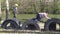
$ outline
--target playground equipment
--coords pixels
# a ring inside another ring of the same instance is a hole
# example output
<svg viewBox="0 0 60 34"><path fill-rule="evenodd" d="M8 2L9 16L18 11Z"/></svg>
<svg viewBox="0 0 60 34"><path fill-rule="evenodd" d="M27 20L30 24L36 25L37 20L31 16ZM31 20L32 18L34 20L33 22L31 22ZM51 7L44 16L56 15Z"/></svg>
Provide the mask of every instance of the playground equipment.
<svg viewBox="0 0 60 34"><path fill-rule="evenodd" d="M15 9L13 12L13 18L8 18L8 14L9 8L8 10L9 6L8 8L9 5L7 3L6 14L6 18L1 25L2 28L7 29L20 29L21 28L23 30L40 30L40 28L38 24L37 23L38 20L39 22L40 18L38 17L30 19L28 19L22 24L22 28L20 25L22 23L18 20L16 18ZM57 31L56 28L56 24L59 24L60 27L60 19L52 18L50 19L49 19L45 22L44 29L46 31ZM39 16L38 13L37 16ZM10 24L9 26L7 25ZM34 4L34 6L35 6L35 5ZM60 29L59 28L59 30L60 30Z"/></svg>
<svg viewBox="0 0 60 34"><path fill-rule="evenodd" d="M60 19L52 18L50 19L49 19L45 22L44 27L44 31L60 31L60 23ZM38 24L37 25L37 21L35 21L32 19L28 19L28 20L24 22L22 26L22 30L40 30L40 28ZM59 30L57 30L58 25L57 27L56 24L58 24L59 26Z"/></svg>
<svg viewBox="0 0 60 34"><path fill-rule="evenodd" d="M38 24L36 23L38 22L32 19L29 19L25 21L22 25L22 30L40 30L40 28Z"/></svg>
<svg viewBox="0 0 60 34"><path fill-rule="evenodd" d="M40 19L40 17L38 13L39 12L36 12L37 14L36 18L28 19L23 23L22 28L24 30L28 30L26 29L31 30L40 30L40 28L38 24L37 25L37 21L41 20ZM54 18L50 18L52 19L48 19L48 20L43 23L45 23L44 26L44 30L47 31L57 31L57 28L58 26L55 25L58 24L59 25L59 29L60 31L60 19ZM35 4L34 6L35 11L36 9ZM39 21L42 22L44 21ZM32 28L32 26L33 26L33 27Z"/></svg>
<svg viewBox="0 0 60 34"><path fill-rule="evenodd" d="M23 23L21 28L23 29L21 30L40 30L40 28L38 24L37 25L37 21L40 19L36 20L36 18L31 18L33 19L28 19ZM56 24L59 24L60 27L60 19L54 18L50 18L52 19L48 19L45 23L44 28L45 31L57 31L56 28L57 27ZM19 21L18 21L15 19L8 19L4 21L2 25L3 28L8 29L19 29L20 25L19 27L20 24ZM7 27L5 26L9 23L11 23L9 27ZM60 29L59 30L60 32Z"/></svg>
<svg viewBox="0 0 60 34"><path fill-rule="evenodd" d="M53 18L51 19L50 19L45 22L44 29L46 31L60 31L60 19ZM58 28L58 26L55 25L58 24L59 25L59 30L56 29L57 26Z"/></svg>

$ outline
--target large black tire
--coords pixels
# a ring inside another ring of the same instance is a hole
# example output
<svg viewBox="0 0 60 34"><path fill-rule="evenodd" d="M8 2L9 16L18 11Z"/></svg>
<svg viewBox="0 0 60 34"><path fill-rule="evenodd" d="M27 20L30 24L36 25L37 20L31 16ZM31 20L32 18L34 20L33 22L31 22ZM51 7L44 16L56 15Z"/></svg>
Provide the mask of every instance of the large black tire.
<svg viewBox="0 0 60 34"><path fill-rule="evenodd" d="M55 18L51 18L53 19L48 19L45 24L44 26L44 30L47 31L57 31L56 28L56 24L60 24L60 20Z"/></svg>
<svg viewBox="0 0 60 34"><path fill-rule="evenodd" d="M16 21L11 19L8 19L4 21L1 25L2 28L7 29L18 29L19 27ZM10 22L10 26L8 28L7 24L9 24Z"/></svg>
<svg viewBox="0 0 60 34"><path fill-rule="evenodd" d="M40 28L36 21L30 20L25 21L22 25L22 30L40 30Z"/></svg>

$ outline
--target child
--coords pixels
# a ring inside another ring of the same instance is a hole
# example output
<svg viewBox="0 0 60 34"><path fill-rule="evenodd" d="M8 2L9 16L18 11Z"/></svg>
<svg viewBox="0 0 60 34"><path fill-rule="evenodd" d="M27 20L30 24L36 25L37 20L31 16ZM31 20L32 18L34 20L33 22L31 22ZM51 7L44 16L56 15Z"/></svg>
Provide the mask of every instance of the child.
<svg viewBox="0 0 60 34"><path fill-rule="evenodd" d="M48 13L46 12L41 12L36 15L36 18L39 22L42 18L51 19L48 17Z"/></svg>

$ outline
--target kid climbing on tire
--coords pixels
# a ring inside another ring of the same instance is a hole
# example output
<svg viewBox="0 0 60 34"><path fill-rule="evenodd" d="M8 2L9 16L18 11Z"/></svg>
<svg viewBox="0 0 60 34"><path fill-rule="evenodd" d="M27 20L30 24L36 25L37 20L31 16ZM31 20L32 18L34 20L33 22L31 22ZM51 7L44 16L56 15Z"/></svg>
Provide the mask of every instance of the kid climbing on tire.
<svg viewBox="0 0 60 34"><path fill-rule="evenodd" d="M41 12L36 15L36 20L40 21L42 18L51 19L48 17L48 13L46 12Z"/></svg>

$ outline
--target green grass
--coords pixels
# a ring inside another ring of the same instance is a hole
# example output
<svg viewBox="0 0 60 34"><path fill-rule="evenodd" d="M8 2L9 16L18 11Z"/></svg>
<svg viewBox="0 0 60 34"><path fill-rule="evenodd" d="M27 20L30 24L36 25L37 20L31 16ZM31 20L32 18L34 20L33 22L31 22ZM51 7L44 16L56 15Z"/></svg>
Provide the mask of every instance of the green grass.
<svg viewBox="0 0 60 34"><path fill-rule="evenodd" d="M36 16L36 14L17 14L17 19L19 20L26 19L35 18ZM49 14L48 16L51 18L56 18L60 19L60 14ZM2 16L3 20L5 18L5 14L2 14L1 18ZM9 18L13 18L13 15L11 14L10 13Z"/></svg>
<svg viewBox="0 0 60 34"><path fill-rule="evenodd" d="M17 20L21 21L25 21L22 19L29 19L37 17L36 16L36 14L17 14ZM60 19L60 14L49 14L48 16L51 18L56 18ZM2 17L4 20L5 18L5 14L2 14L1 18ZM10 13L9 18L13 18L13 15L11 14ZM41 19L45 22L47 19L45 18Z"/></svg>
<svg viewBox="0 0 60 34"><path fill-rule="evenodd" d="M36 14L18 14L17 17L18 20L27 19L35 18L36 16ZM60 19L60 14L55 15L57 14L53 15L54 14L49 14L49 17L52 18L56 18ZM45 21L48 19L44 18L41 20Z"/></svg>
<svg viewBox="0 0 60 34"><path fill-rule="evenodd" d="M17 17L19 19L23 19L34 18L36 17L36 14L18 14ZM56 18L60 19L60 14L54 14L56 15L50 14L49 13L49 17L52 18Z"/></svg>

